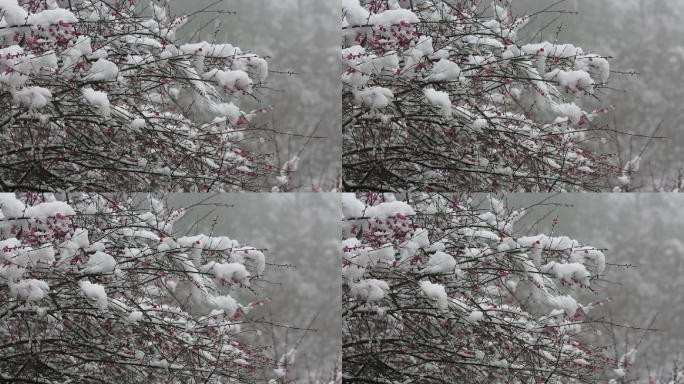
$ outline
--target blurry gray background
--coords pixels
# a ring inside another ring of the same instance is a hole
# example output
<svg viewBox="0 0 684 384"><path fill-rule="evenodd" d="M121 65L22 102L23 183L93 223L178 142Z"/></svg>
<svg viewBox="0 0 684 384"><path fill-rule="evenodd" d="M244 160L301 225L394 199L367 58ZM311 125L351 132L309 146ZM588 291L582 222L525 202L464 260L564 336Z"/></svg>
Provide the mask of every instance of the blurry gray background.
<svg viewBox="0 0 684 384"><path fill-rule="evenodd" d="M271 128L291 135L277 135L277 151L281 164L301 152L300 172L293 184L300 190L309 191L319 187L329 191L335 186L341 165L341 97L339 46L340 5L336 0L170 0L172 13L176 15L191 15L190 21L178 37L185 40L192 36L192 41L215 41L232 44L250 52L268 57L270 73L266 88L258 95L263 103L276 108L261 121L271 123ZM310 140L300 135L324 137ZM216 20L222 22L217 30Z"/></svg>
<svg viewBox="0 0 684 384"><path fill-rule="evenodd" d="M657 135L669 138L653 140L643 153L642 176L636 179L642 190L672 189L681 175L684 158L684 86L684 22L684 0L513 0L513 14L537 14L520 37L536 43L541 40L565 42L580 46L586 51L611 57L611 69L622 73L612 72L608 89L603 90L600 96L604 104L617 107L602 119L613 129L630 134L651 136L662 120L662 126ZM641 152L649 140L628 135L621 135L619 139L619 154L623 164ZM618 149L614 140L598 147L602 152L617 153Z"/></svg>
<svg viewBox="0 0 684 384"><path fill-rule="evenodd" d="M567 194L563 195L513 194L506 197L509 208L533 207L516 226L519 235L544 233L571 237L583 244L605 249L607 266L605 276L597 282L598 296L590 294L583 296L583 304L604 297L609 297L613 300L607 305L593 309L589 314L595 318L601 318L636 327L648 327L656 314L656 319L651 326L663 331L643 332L614 328L619 356L640 341L636 372L643 380L646 371L670 370L674 359L684 359L684 196L677 194L653 193L634 194ZM601 336L589 335L610 346L609 353L614 353L610 327L604 327Z"/></svg>
<svg viewBox="0 0 684 384"><path fill-rule="evenodd" d="M252 311L251 315L255 317L271 318L274 323L299 328L311 328L316 330L306 332L284 327L275 327L273 336L270 327L265 327L262 343L271 344L275 335L278 356L284 353L299 342L295 371L290 373L309 384L308 378L324 379L329 377L335 366L339 367L341 344L341 278L339 274L339 257L341 225L341 206L339 195L326 193L265 194L171 194L166 197L170 208L191 207L187 214L176 227L180 234L195 234L199 233L228 236L244 245L265 248L267 267L264 281L260 284L270 302L261 309Z"/></svg>

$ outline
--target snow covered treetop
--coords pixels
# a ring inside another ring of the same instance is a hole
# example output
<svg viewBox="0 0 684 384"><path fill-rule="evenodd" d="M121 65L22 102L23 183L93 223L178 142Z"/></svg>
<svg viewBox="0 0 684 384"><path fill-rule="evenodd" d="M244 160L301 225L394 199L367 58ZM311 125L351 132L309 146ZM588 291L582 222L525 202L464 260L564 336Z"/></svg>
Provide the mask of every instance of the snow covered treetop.
<svg viewBox="0 0 684 384"><path fill-rule="evenodd" d="M344 163L348 189L353 190L368 186L383 190L422 188L443 191L463 190L472 191L522 190L529 191L599 189L604 175L616 172L605 157L591 152L581 144L596 137L588 134L598 128L592 121L605 109L595 106L599 88L609 80L610 66L605 58L572 45L546 42L532 44L519 40L518 33L527 23L527 17L514 17L508 1L474 2L440 0L409 2L401 1L344 0L342 4L343 52Z"/></svg>
<svg viewBox="0 0 684 384"><path fill-rule="evenodd" d="M94 380L110 382L136 377L135 382L220 382L236 375L248 382L256 367L268 365L259 347L250 345L246 338L253 330L246 318L251 308L262 304L259 287L251 284L265 272L265 256L260 250L239 244L230 238L203 235L174 237L174 223L183 216L183 210L170 210L159 200L150 197L134 204L133 198L90 194L70 196L68 203L48 194L0 194L0 310L3 314L0 331L5 342L1 349L0 373L4 379L21 378L61 382L86 376ZM38 360L55 371L38 367L21 369Z"/></svg>
<svg viewBox="0 0 684 384"><path fill-rule="evenodd" d="M390 194L368 194L361 198L346 193L343 197L344 228L343 253L343 292L345 355L345 371L350 377L382 379L390 383L401 377L421 377L424 382L441 382L457 376L464 382L479 382L484 377L491 378L490 382L504 382L515 377L562 378L570 383L581 382L596 374L604 359L600 350L586 344L579 335L584 324L590 322L587 314L596 303L581 303L578 297L581 292L596 287L591 283L605 271L605 257L601 251L564 236L514 236L514 224L525 212L507 209L504 203L493 197L487 199L491 209L484 209L470 198L457 195L415 194L402 201ZM365 364L370 358L384 363L373 367ZM393 366L392 370L380 369L383 364Z"/></svg>
<svg viewBox="0 0 684 384"><path fill-rule="evenodd" d="M255 116L267 110L263 105L249 112L241 109L244 98L256 99L258 89L268 78L268 64L263 58L227 43L181 41L176 35L188 18L173 16L165 3L150 2L148 6L137 1L74 0L64 9L55 0L33 1L1 0L0 8L0 136L5 144L0 151L3 168L0 187L6 190L57 190L61 189L130 190L251 190L264 188L265 179L279 175L253 132Z"/></svg>

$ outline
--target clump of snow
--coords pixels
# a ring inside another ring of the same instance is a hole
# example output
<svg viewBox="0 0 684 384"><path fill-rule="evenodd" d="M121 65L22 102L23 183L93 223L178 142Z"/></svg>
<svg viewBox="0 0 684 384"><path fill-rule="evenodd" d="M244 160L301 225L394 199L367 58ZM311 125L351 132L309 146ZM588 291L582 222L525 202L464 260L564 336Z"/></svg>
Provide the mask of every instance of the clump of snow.
<svg viewBox="0 0 684 384"><path fill-rule="evenodd" d="M160 368L168 368L170 365L166 359L160 359L162 360L158 360L152 361L150 362L150 366Z"/></svg>
<svg viewBox="0 0 684 384"><path fill-rule="evenodd" d="M359 0L342 0L342 14L346 19L347 23L351 25L364 25L368 23L370 17L370 13L363 7L359 4Z"/></svg>
<svg viewBox="0 0 684 384"><path fill-rule="evenodd" d="M447 295L445 289L443 285L424 280L419 283L420 287L425 295L429 298L435 301L436 306L441 310L446 310L448 307L448 300Z"/></svg>
<svg viewBox="0 0 684 384"><path fill-rule="evenodd" d="M561 86L567 89L576 90L583 90L589 92L593 92L593 88L595 83L594 81L588 73L584 71L570 71L558 70L556 76Z"/></svg>
<svg viewBox="0 0 684 384"><path fill-rule="evenodd" d="M356 198L356 196L352 193L343 193L341 196L342 209L344 217L351 218L358 218L363 217L366 209L366 205L362 202Z"/></svg>
<svg viewBox="0 0 684 384"><path fill-rule="evenodd" d="M263 274L266 265L264 253L257 249L252 247L242 247L236 249L232 251L231 255L231 259L240 263L243 263L245 259L252 260L254 263L256 269L257 275Z"/></svg>
<svg viewBox="0 0 684 384"><path fill-rule="evenodd" d="M597 73L602 83L607 82L610 76L610 65L608 60L595 54L589 54L579 57L575 61L575 70L585 71L591 73Z"/></svg>
<svg viewBox="0 0 684 384"><path fill-rule="evenodd" d="M359 257L365 257L369 265L373 267L380 263L391 264L395 259L395 251L394 247L390 244L386 244L379 248L367 251L360 252Z"/></svg>
<svg viewBox="0 0 684 384"><path fill-rule="evenodd" d="M569 58L574 57L583 53L582 49L571 44L555 44L548 42L541 42L543 43L532 44L528 44L521 47L522 52L529 55L560 58Z"/></svg>
<svg viewBox="0 0 684 384"><path fill-rule="evenodd" d="M424 94L430 104L440 108L442 115L446 118L452 118L452 104L449 96L447 92L437 91L432 88L424 88Z"/></svg>
<svg viewBox="0 0 684 384"><path fill-rule="evenodd" d="M576 312L579 306L576 300L572 297L568 295L563 295L561 296L548 296L547 300L549 304L556 308L564 310L568 316L573 316Z"/></svg>
<svg viewBox="0 0 684 384"><path fill-rule="evenodd" d="M91 105L98 108L103 117L108 118L111 112L109 99L108 98L107 93L100 91L96 91L91 88L83 88L82 93L87 102Z"/></svg>
<svg viewBox="0 0 684 384"><path fill-rule="evenodd" d="M585 262L585 259L590 259L594 264L596 268L596 274L599 275L603 274L605 267L605 254L596 248L584 246L575 249L571 255L571 260L583 263Z"/></svg>
<svg viewBox="0 0 684 384"><path fill-rule="evenodd" d="M342 194L342 206L344 217L353 218L361 218L365 217L370 218L382 218L391 217L399 215L408 216L416 215L414 209L407 203L400 201L395 201L385 202L372 206L367 206L360 201L352 194Z"/></svg>
<svg viewBox="0 0 684 384"><path fill-rule="evenodd" d="M85 77L84 80L91 81L109 81L116 80L119 72L118 66L114 63L104 58L100 58L95 63L94 62L89 70L90 74Z"/></svg>
<svg viewBox="0 0 684 384"><path fill-rule="evenodd" d="M16 197L14 193L0 193L0 211L4 217L8 219L17 218L24 216L26 208L25 204L18 199Z"/></svg>
<svg viewBox="0 0 684 384"><path fill-rule="evenodd" d="M75 210L68 204L64 202L60 201L54 201L50 202L46 202L26 208L25 212L25 216L31 218L41 218L54 217L59 215L66 216L71 216L76 215Z"/></svg>
<svg viewBox="0 0 684 384"><path fill-rule="evenodd" d="M560 263L553 261L539 268L542 272L555 274L557 279L567 282L575 281L584 285L589 285L589 279L590 275L585 266L580 263Z"/></svg>
<svg viewBox="0 0 684 384"><path fill-rule="evenodd" d="M424 273L436 274L453 273L457 264L455 259L450 255L443 252L439 251L431 254L428 261L427 266L424 270Z"/></svg>
<svg viewBox="0 0 684 384"><path fill-rule="evenodd" d="M97 251L89 257L87 264L89 266L83 271L86 273L109 273L114 271L116 265L116 261L113 256L103 252Z"/></svg>
<svg viewBox="0 0 684 384"><path fill-rule="evenodd" d="M212 44L205 41L202 42L185 44L179 47L180 51L184 54L189 55L196 55L210 57L224 58L238 55L243 53L241 49L230 44Z"/></svg>
<svg viewBox="0 0 684 384"><path fill-rule="evenodd" d="M250 277L250 273L249 273L244 265L239 263L215 263L212 268L212 272L217 279L229 282L233 281L241 283L248 283L247 278Z"/></svg>
<svg viewBox="0 0 684 384"><path fill-rule="evenodd" d="M358 104L362 104L373 109L379 109L387 107L394 97L392 91L387 88L381 87L369 87L354 92L355 102Z"/></svg>
<svg viewBox="0 0 684 384"><path fill-rule="evenodd" d="M52 93L46 88L35 86L28 87L18 90L12 91L13 100L15 104L26 107L29 109L37 109L44 108L49 103L52 98Z"/></svg>
<svg viewBox="0 0 684 384"><path fill-rule="evenodd" d="M79 282L81 290L85 296L94 301L95 301L99 309L105 310L108 307L107 296L104 286L99 284L93 283L87 280L83 280Z"/></svg>
<svg viewBox="0 0 684 384"><path fill-rule="evenodd" d="M473 311L468 315L467 320L471 323L476 323L483 320L484 316L483 312L479 311Z"/></svg>
<svg viewBox="0 0 684 384"><path fill-rule="evenodd" d="M78 22L77 17L70 11L66 9L59 8L57 9L49 9L33 14L29 14L27 24L32 25L51 25L61 23L74 23Z"/></svg>
<svg viewBox="0 0 684 384"><path fill-rule="evenodd" d="M28 301L37 301L44 298L49 290L49 286L45 281L34 279L26 279L18 282L9 284L10 290L10 297L17 298Z"/></svg>
<svg viewBox="0 0 684 384"><path fill-rule="evenodd" d="M0 15L5 22L9 26L13 26L22 25L26 24L28 17L28 12L18 5L17 0L0 0Z"/></svg>
<svg viewBox="0 0 684 384"><path fill-rule="evenodd" d="M369 24L379 26L390 26L400 24L401 22L412 23L418 23L419 19L417 15L409 9L394 9L386 10L380 13L375 13L370 16Z"/></svg>
<svg viewBox="0 0 684 384"><path fill-rule="evenodd" d="M577 241L565 236L553 237L552 237L543 234L535 236L527 236L517 239L517 243L522 247L527 248L538 248L561 251L564 250L571 250L574 248L579 247L579 243Z"/></svg>
<svg viewBox="0 0 684 384"><path fill-rule="evenodd" d="M238 242L225 236L212 237L202 234L194 236L188 236L182 237L177 240L178 244L183 247L194 248L223 251L232 249L238 246Z"/></svg>
<svg viewBox="0 0 684 384"><path fill-rule="evenodd" d="M242 112L238 106L231 102L227 103L220 103L212 105L211 112L215 113L216 115L225 117L234 125L237 123L242 115Z"/></svg>
<svg viewBox="0 0 684 384"><path fill-rule="evenodd" d="M125 319L130 323L136 323L141 320L143 319L143 313L140 311L135 310L131 312L130 312L129 316Z"/></svg>
<svg viewBox="0 0 684 384"><path fill-rule="evenodd" d="M146 120L142 118L137 118L131 121L131 128L136 129L141 129L145 127L146 125Z"/></svg>
<svg viewBox="0 0 684 384"><path fill-rule="evenodd" d="M71 241L79 248L85 248L89 246L90 244L88 236L88 231L85 229L79 228L77 229L76 229L71 237Z"/></svg>
<svg viewBox="0 0 684 384"><path fill-rule="evenodd" d="M252 93L252 86L253 82L247 73L241 70L236 70L224 71L215 68L203 75L204 80L216 80L219 86L227 90L236 91L243 91L248 93Z"/></svg>
<svg viewBox="0 0 684 384"><path fill-rule="evenodd" d="M350 285L350 294L353 296L366 301L378 301L382 300L390 289L389 285L385 281L374 279L365 279Z"/></svg>
<svg viewBox="0 0 684 384"><path fill-rule="evenodd" d="M443 81L458 81L461 74L461 70L457 63L455 63L447 59L441 59L433 65L432 71L432 75L430 76L430 80Z"/></svg>
<svg viewBox="0 0 684 384"><path fill-rule="evenodd" d="M239 305L235 299L229 295L224 295L220 296L216 296L209 299L210 303L217 309L223 310L225 314L231 316L239 309Z"/></svg>
<svg viewBox="0 0 684 384"><path fill-rule="evenodd" d="M565 103L561 104L556 104L555 108L558 114L561 116L567 117L571 122L575 124L579 123L582 118L583 113L584 113L580 107L573 103Z"/></svg>

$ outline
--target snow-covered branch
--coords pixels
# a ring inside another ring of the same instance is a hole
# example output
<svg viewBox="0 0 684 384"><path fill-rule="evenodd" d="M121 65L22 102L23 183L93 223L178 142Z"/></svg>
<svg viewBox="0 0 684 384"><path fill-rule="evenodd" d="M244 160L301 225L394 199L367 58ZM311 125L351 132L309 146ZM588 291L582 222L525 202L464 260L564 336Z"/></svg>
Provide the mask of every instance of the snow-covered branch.
<svg viewBox="0 0 684 384"><path fill-rule="evenodd" d="M591 283L602 275L605 267L604 252L567 237L544 235L515 237L514 224L525 212L507 209L504 203L493 197L489 198L491 209L485 209L464 195L415 194L402 201L393 195L370 194L359 197L348 194L343 196L343 209L345 220L343 248L344 373L349 382L368 382L399 383L411 379L427 383L449 383L456 378L463 383L547 381L569 383L591 382L609 365L600 347L589 345L580 335L593 322L587 315L597 303L582 303L578 294L596 287Z"/></svg>
<svg viewBox="0 0 684 384"><path fill-rule="evenodd" d="M618 173L607 156L591 152L585 142L599 139L595 133L601 127L592 121L605 110L598 103L597 91L609 80L610 66L606 58L570 44L546 42L529 44L519 39L518 33L528 21L528 17L513 17L508 1L494 1L489 5L479 1L424 1L346 0L342 2L344 39L343 46L343 114L345 187L350 191L361 190L396 191L419 189L442 191L508 191L593 190L605 188L606 176Z"/></svg>
<svg viewBox="0 0 684 384"><path fill-rule="evenodd" d="M268 77L268 65L265 59L228 43L206 42L184 42L176 37L177 31L187 22L187 17L174 17L165 2L150 2L149 7L137 1L74 0L69 9L60 8L56 1L28 1L21 6L16 0L3 0L0 4L0 128L0 139L4 143L0 151L0 190L118 190L137 191L160 190L262 190L289 176L288 170L279 169L264 146L256 117L270 108L259 104L258 92ZM245 112L241 106L248 100L257 108Z"/></svg>

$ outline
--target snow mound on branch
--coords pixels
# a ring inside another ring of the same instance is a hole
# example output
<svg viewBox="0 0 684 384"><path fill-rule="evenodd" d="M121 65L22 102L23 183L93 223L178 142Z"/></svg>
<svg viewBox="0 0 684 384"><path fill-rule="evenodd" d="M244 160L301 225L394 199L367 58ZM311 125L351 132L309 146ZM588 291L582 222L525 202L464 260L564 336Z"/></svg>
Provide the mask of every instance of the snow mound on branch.
<svg viewBox="0 0 684 384"><path fill-rule="evenodd" d="M18 90L12 92L13 99L16 104L27 107L29 109L37 109L44 108L50 101L52 97L52 93L46 88L35 86L28 87Z"/></svg>
<svg viewBox="0 0 684 384"><path fill-rule="evenodd" d="M381 87L368 87L354 92L355 100L356 103L365 105L373 109L377 109L386 108L394 98L392 91L387 88Z"/></svg>
<svg viewBox="0 0 684 384"><path fill-rule="evenodd" d="M364 250L359 253L355 260L358 264L365 266L375 267L379 263L391 264L395 259L395 249L391 244L387 244L377 249Z"/></svg>
<svg viewBox="0 0 684 384"><path fill-rule="evenodd" d="M245 259L252 260L255 264L257 275L261 275L264 271L266 266L265 257L264 253L257 249L252 247L244 247L233 250L231 254L231 260L235 261L239 263L243 263Z"/></svg>
<svg viewBox="0 0 684 384"><path fill-rule="evenodd" d="M548 303L556 308L561 309L565 311L566 315L573 316L576 312L579 307L577 301L572 297L568 295L564 295L560 296L548 296Z"/></svg>
<svg viewBox="0 0 684 384"><path fill-rule="evenodd" d="M37 301L43 299L47 294L49 287L47 283L43 281L35 279L27 279L14 283L10 283L10 296L28 301Z"/></svg>
<svg viewBox="0 0 684 384"><path fill-rule="evenodd" d="M461 70L458 64L451 61L447 59L441 59L436 63L434 64L432 70L432 74L429 78L430 80L441 81L458 81L461 74Z"/></svg>
<svg viewBox="0 0 684 384"><path fill-rule="evenodd" d="M555 274L556 278L564 282L570 282L575 281L584 285L589 285L589 279L590 275L585 266L579 263L560 263L553 261L539 268L544 273L550 273Z"/></svg>
<svg viewBox="0 0 684 384"><path fill-rule="evenodd" d="M190 248L198 248L202 249L223 251L232 249L239 246L238 242L229 238L224 236L212 237L202 234L194 236L187 236L179 238L177 241L180 246Z"/></svg>
<svg viewBox="0 0 684 384"><path fill-rule="evenodd" d="M10 26L24 25L26 23L28 16L28 12L18 5L17 0L0 0L0 15L7 25Z"/></svg>
<svg viewBox="0 0 684 384"><path fill-rule="evenodd" d="M197 43L191 43L185 44L179 47L180 51L184 54L189 55L197 55L209 57L225 58L241 54L243 50L230 44L212 44L204 41Z"/></svg>
<svg viewBox="0 0 684 384"><path fill-rule="evenodd" d="M217 279L228 282L236 282L245 284L249 282L246 280L250 277L250 273L249 273L244 265L239 263L215 263L212 268L212 272Z"/></svg>
<svg viewBox="0 0 684 384"><path fill-rule="evenodd" d="M605 269L605 257L604 253L592 247L588 247L584 246L575 249L571 256L571 260L577 261L583 263L587 258L592 260L595 263L597 275L602 275Z"/></svg>
<svg viewBox="0 0 684 384"><path fill-rule="evenodd" d="M14 193L0 193L0 211L3 217L9 219L23 217L26 207L23 202L16 198Z"/></svg>
<svg viewBox="0 0 684 384"><path fill-rule="evenodd" d="M450 255L444 252L438 251L431 255L427 263L428 266L424 269L424 273L436 274L453 273L455 269L457 264L455 259Z"/></svg>
<svg viewBox="0 0 684 384"><path fill-rule="evenodd" d="M589 54L577 58L575 61L575 69L579 71L584 71L598 74L602 83L606 83L610 76L610 65L608 61L604 58L598 55L594 54Z"/></svg>
<svg viewBox="0 0 684 384"><path fill-rule="evenodd" d="M87 102L91 105L98 108L103 117L108 118L111 112L110 103L108 98L107 93L100 91L96 91L91 88L83 88L82 93Z"/></svg>
<svg viewBox="0 0 684 384"><path fill-rule="evenodd" d="M390 26L398 24L402 22L411 23L417 23L420 21L418 17L415 13L410 10L406 9L389 9L391 10L386 10L380 13L372 14L370 18L369 24L379 26Z"/></svg>
<svg viewBox="0 0 684 384"><path fill-rule="evenodd" d="M53 201L51 202L46 202L36 205L28 207L25 211L25 216L31 218L44 218L60 216L72 216L76 215L75 210L68 204L64 202L58 201Z"/></svg>
<svg viewBox="0 0 684 384"><path fill-rule="evenodd" d="M570 71L558 70L555 77L557 78L561 86L567 89L576 90L584 90L588 92L593 92L593 88L595 83L590 74L584 71Z"/></svg>
<svg viewBox="0 0 684 384"><path fill-rule="evenodd" d="M145 128L146 124L146 120L142 118L137 118L131 121L131 128L136 129L140 129Z"/></svg>
<svg viewBox="0 0 684 384"><path fill-rule="evenodd" d="M0 0L0 15L5 22L7 26L38 25L46 25L57 24L61 22L66 23L74 23L78 21L77 17L69 10L59 8L55 9L48 9L35 13L30 14L18 4L17 0Z"/></svg>
<svg viewBox="0 0 684 384"><path fill-rule="evenodd" d="M370 13L366 9L360 5L359 0L342 0L342 13L346 20L348 24L353 25L364 25L368 23L370 17Z"/></svg>
<svg viewBox="0 0 684 384"><path fill-rule="evenodd" d="M224 295L220 296L216 296L209 299L210 303L217 309L223 310L225 314L231 316L238 310L240 306L234 298L229 295Z"/></svg>
<svg viewBox="0 0 684 384"><path fill-rule="evenodd" d="M28 16L28 25L48 25L57 24L61 22L66 23L74 23L79 22L77 18L71 11L64 9L50 9L39 12Z"/></svg>
<svg viewBox="0 0 684 384"><path fill-rule="evenodd" d="M108 308L107 295L104 286L85 280L79 282L80 288L84 295L90 299L96 302L98 308L104 310Z"/></svg>
<svg viewBox="0 0 684 384"><path fill-rule="evenodd" d="M233 91L243 91L247 93L252 93L252 80L247 73L241 70L224 71L215 68L204 74L203 77L206 80L216 80L220 87Z"/></svg>
<svg viewBox="0 0 684 384"><path fill-rule="evenodd" d="M351 295L360 299L368 301L378 301L382 300L390 289L389 285L385 281L374 279L365 279L350 285Z"/></svg>
<svg viewBox="0 0 684 384"><path fill-rule="evenodd" d="M565 236L552 237L542 234L535 236L528 236L517 239L517 243L522 247L529 248L540 248L552 250L571 250L574 248L579 247L579 243L577 241Z"/></svg>
<svg viewBox="0 0 684 384"><path fill-rule="evenodd" d="M425 295L432 300L435 301L435 305L441 310L446 310L448 307L448 300L445 288L442 284L432 283L429 281L420 281L419 285Z"/></svg>
<svg viewBox="0 0 684 384"><path fill-rule="evenodd" d="M425 96L430 103L434 106L439 107L443 116L448 119L452 117L452 104L448 92L438 91L432 88L426 88L424 91Z"/></svg>
<svg viewBox="0 0 684 384"><path fill-rule="evenodd" d="M72 233L70 238L59 245L59 249L60 257L64 259L71 259L75 254L77 250L81 249L85 249L90 246L89 235L88 231L82 228L78 228Z"/></svg>
<svg viewBox="0 0 684 384"><path fill-rule="evenodd" d="M571 44L555 44L548 42L543 42L541 43L522 45L521 51L528 55L559 58L571 58L584 53L582 49Z"/></svg>
<svg viewBox="0 0 684 384"><path fill-rule="evenodd" d="M346 218L382 218L393 217L398 215L403 216L411 216L415 215L415 211L411 206L404 202L398 201L385 202L372 206L367 206L356 198L353 194L342 194L342 207L343 213Z"/></svg>
<svg viewBox="0 0 684 384"><path fill-rule="evenodd" d="M113 256L103 252L97 251L89 257L87 264L88 266L84 271L84 273L109 273L114 271L116 265L116 261Z"/></svg>
<svg viewBox="0 0 684 384"><path fill-rule="evenodd" d="M110 61L103 58L100 58L94 63L89 70L89 75L84 78L84 80L89 81L109 81L116 80L119 72L118 66L114 63Z"/></svg>
<svg viewBox="0 0 684 384"><path fill-rule="evenodd" d="M130 313L126 320L131 323L136 323L141 320L143 319L143 313L139 311L135 310L131 312Z"/></svg>
<svg viewBox="0 0 684 384"><path fill-rule="evenodd" d="M468 315L467 320L468 321L472 323L476 323L483 320L484 316L483 312L479 311L473 311Z"/></svg>

